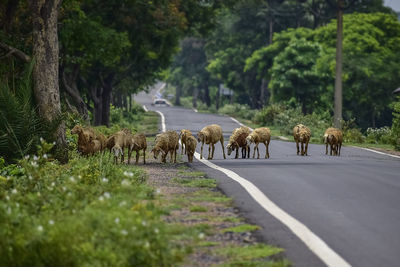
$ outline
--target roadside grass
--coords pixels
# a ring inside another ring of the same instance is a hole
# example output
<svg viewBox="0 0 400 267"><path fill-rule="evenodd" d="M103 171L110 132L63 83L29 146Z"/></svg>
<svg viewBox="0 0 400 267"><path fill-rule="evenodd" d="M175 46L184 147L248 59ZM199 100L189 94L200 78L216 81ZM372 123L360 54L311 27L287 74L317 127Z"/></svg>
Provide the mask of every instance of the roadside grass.
<svg viewBox="0 0 400 267"><path fill-rule="evenodd" d="M221 231L224 232L233 232L238 233L249 232L261 229L259 226L255 225L246 224L243 224L233 227L226 228Z"/></svg>
<svg viewBox="0 0 400 267"><path fill-rule="evenodd" d="M139 123L137 124L137 128L138 132L142 133L146 135L153 135L158 132L158 125L159 117L158 113L151 111L147 111L149 112L145 112L143 116L143 120Z"/></svg>
<svg viewBox="0 0 400 267"><path fill-rule="evenodd" d="M173 182L189 187L199 187L214 188L216 187L216 183L215 179L209 179L205 178L199 179L190 179L177 177L172 179Z"/></svg>
<svg viewBox="0 0 400 267"><path fill-rule="evenodd" d="M239 264L250 263L253 261L267 258L278 254L282 252L282 249L275 247L263 244L254 244L256 245L251 245L243 247L241 246L229 246L215 249L214 252L215 254L223 257L227 260L229 264ZM286 265L279 265L282 266L288 266Z"/></svg>
<svg viewBox="0 0 400 267"><path fill-rule="evenodd" d="M189 207L190 212L206 212L207 210L207 208L202 206L198 206L197 205Z"/></svg>

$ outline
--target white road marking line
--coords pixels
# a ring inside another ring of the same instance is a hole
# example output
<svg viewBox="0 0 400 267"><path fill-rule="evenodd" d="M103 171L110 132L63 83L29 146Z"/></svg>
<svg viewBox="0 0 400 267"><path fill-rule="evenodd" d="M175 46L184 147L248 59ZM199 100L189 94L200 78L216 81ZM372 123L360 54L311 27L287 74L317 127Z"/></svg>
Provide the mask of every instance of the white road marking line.
<svg viewBox="0 0 400 267"><path fill-rule="evenodd" d="M245 126L249 128L249 129L253 131L254 129L245 125L234 118L232 117L230 117L231 119L232 120L241 126Z"/></svg>
<svg viewBox="0 0 400 267"><path fill-rule="evenodd" d="M145 112L148 112L148 110L146 106L144 105L142 106Z"/></svg>
<svg viewBox="0 0 400 267"><path fill-rule="evenodd" d="M329 266L352 266L347 262L334 251L320 238L315 234L306 226L280 208L273 202L260 190L252 183L230 170L221 167L205 159L200 159L200 154L195 151L195 158L207 166L216 170L220 171L241 185L260 206L285 225L301 240L305 243L306 246L326 264ZM160 114L162 123L162 127L165 132L165 119L163 114L159 111L156 112Z"/></svg>
<svg viewBox="0 0 400 267"><path fill-rule="evenodd" d="M166 131L165 118L163 113L157 110L155 111L161 116L161 120L162 132L165 132Z"/></svg>
<svg viewBox="0 0 400 267"><path fill-rule="evenodd" d="M378 151L371 149L359 147L353 146L350 147L366 150L374 153L375 153L384 155L400 159L400 156L390 154Z"/></svg>

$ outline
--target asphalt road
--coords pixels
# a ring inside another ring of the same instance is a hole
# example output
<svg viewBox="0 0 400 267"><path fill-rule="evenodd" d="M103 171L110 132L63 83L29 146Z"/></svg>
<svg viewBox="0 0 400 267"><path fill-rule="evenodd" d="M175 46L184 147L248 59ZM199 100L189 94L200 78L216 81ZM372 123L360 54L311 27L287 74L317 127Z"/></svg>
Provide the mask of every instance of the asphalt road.
<svg viewBox="0 0 400 267"><path fill-rule="evenodd" d="M220 144L216 144L215 156L211 162L221 167L231 170L251 182L278 206L306 226L346 261L353 266L400 266L400 159L346 146L342 147L342 157L325 156L325 146L310 144L308 157L296 156L295 143L272 140L270 146L270 159L264 159L265 153L264 145L260 145L261 159L235 159L233 154L224 161ZM260 237L267 242L284 248L287 256L296 266L321 266L325 265L291 230L267 212L236 182L222 172L208 167L196 159L192 167L206 172L209 176L217 179L219 188L229 196L234 198L235 203L248 220L261 226ZM174 130L188 129L195 133L208 124L216 123L222 126L225 138L225 147L231 131L239 125L229 117L212 114L197 113L193 110L175 107L153 107L149 104L154 91L149 94L142 93L135 97L136 101L144 105L151 110L158 110L164 114L167 129ZM203 157L207 158L208 146L204 146ZM200 144L196 149L200 152Z"/></svg>

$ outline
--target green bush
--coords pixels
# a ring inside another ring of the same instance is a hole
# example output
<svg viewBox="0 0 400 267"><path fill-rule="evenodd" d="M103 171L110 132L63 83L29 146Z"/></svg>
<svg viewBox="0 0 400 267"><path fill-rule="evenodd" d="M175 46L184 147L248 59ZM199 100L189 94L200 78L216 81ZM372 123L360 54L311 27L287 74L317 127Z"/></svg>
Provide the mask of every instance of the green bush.
<svg viewBox="0 0 400 267"><path fill-rule="evenodd" d="M43 142L41 155L22 159L19 165L0 166L0 266L45 266L171 266L182 260L184 249L173 241L172 232L160 217L164 214L163 210L153 204L155 196L153 189L145 185L146 176L143 170L128 166L117 166L112 164L108 154L85 158L73 154L68 165L60 165L55 162L49 161L50 155L44 153L52 146Z"/></svg>
<svg viewBox="0 0 400 267"><path fill-rule="evenodd" d="M391 106L393 110L393 115L392 126L391 131L392 129L392 143L395 147L395 149L400 151L400 98L398 95L397 99L398 100L391 105Z"/></svg>
<svg viewBox="0 0 400 267"><path fill-rule="evenodd" d="M392 144L393 142L392 129L386 126L385 127L377 128L368 128L366 131L366 136L365 140L367 143L376 144Z"/></svg>
<svg viewBox="0 0 400 267"><path fill-rule="evenodd" d="M271 104L256 112L254 119L254 122L264 125L274 125L276 124L276 120L279 114L281 114L285 109L285 107L281 104Z"/></svg>
<svg viewBox="0 0 400 267"><path fill-rule="evenodd" d="M227 104L222 107L219 109L219 113L221 113L227 115L241 118L249 120L252 120L254 117L256 113L256 111L251 109L248 105L235 103L233 104Z"/></svg>

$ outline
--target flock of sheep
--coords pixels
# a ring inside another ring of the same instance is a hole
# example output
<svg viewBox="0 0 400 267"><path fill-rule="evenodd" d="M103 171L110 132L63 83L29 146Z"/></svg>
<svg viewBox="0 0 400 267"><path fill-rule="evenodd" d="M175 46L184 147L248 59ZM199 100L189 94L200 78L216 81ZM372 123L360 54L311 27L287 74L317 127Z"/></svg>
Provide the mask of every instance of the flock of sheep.
<svg viewBox="0 0 400 267"><path fill-rule="evenodd" d="M214 156L215 144L220 141L224 158L226 160L223 134L221 126L213 124L205 127L197 133L197 140L192 134L190 130L182 129L179 134L175 131L170 130L163 133L158 134L155 139L155 145L151 151L156 159L161 155L161 162L166 162L167 155L170 154L170 161L175 163L177 150L179 149L179 140L182 146L181 154L187 154L188 162L193 162L194 155L198 142L201 142L201 147L200 160L203 156L203 148L204 144L209 144L208 159L213 159ZM140 150L143 150L143 161L145 165L145 153L147 148L147 144L145 135L140 133L134 134L128 129L124 129L113 134L107 138L103 135L94 131L92 128L86 128L76 125L70 132L78 135L78 151L83 155L92 155L98 152L108 149L114 156L114 162L117 164L121 156L121 162L124 162L125 148L128 152L128 163L129 165L132 152L136 151L136 164L138 164ZM250 158L250 145L254 143L253 159L257 150L257 159L261 158L258 147L261 142L266 146L266 153L265 158L269 158L269 146L271 138L270 129L264 127L256 129L252 131L246 126L234 129L226 147L228 156L234 151L236 151L235 158L239 158L239 150L241 150L242 158ZM296 143L297 155L307 155L308 146L311 136L311 131L306 125L298 124L293 129L293 136ZM329 128L325 131L324 138L324 142L326 146L326 154L328 154L328 146L330 146L330 155L340 156L340 152L343 140L343 135L340 129L334 128Z"/></svg>

